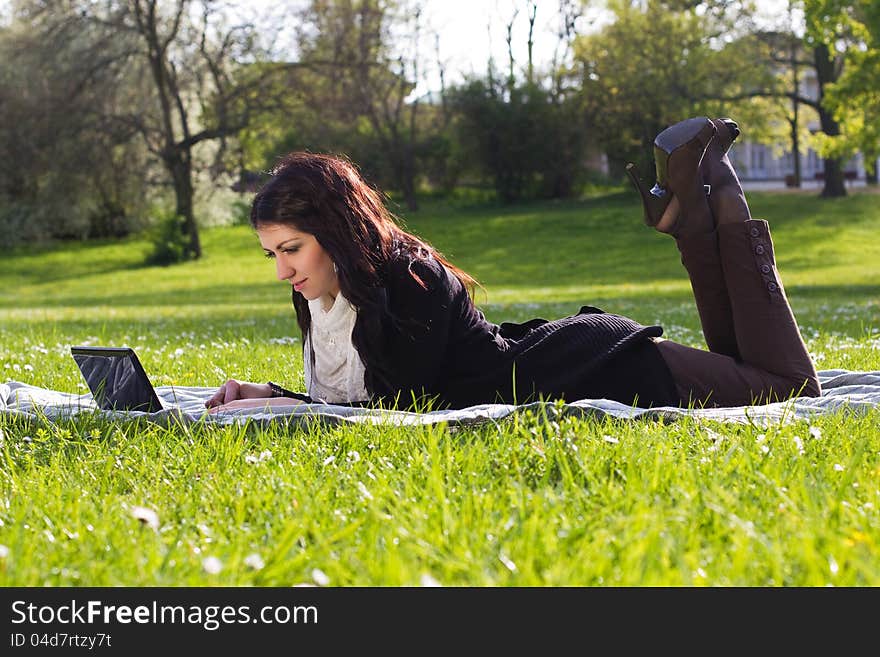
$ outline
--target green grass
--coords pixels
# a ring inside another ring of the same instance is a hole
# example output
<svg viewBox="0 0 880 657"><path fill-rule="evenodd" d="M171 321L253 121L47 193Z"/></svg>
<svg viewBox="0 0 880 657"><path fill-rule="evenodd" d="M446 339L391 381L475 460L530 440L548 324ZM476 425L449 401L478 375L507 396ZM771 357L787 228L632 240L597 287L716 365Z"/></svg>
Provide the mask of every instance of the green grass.
<svg viewBox="0 0 880 657"><path fill-rule="evenodd" d="M859 416L844 412L776 426L735 426L703 421L567 419L524 413L495 426L414 428L313 426L309 429L113 424L88 415L56 423L0 417L0 546L0 583L7 585L280 585L329 580L331 585L693 585L797 586L880 585L880 410ZM136 348L155 385L215 386L229 376L259 381L272 379L302 390L300 343L286 285L274 280L274 269L247 227L204 230L204 259L171 268L141 266L149 245L141 241L22 248L0 259L0 382L11 380L80 393L85 388L69 354L70 344L127 344ZM485 284L476 300L492 321L563 317L588 304L665 327L668 338L703 347L690 287L672 241L644 227L633 195L614 194L579 202L457 206L436 201L405 218L408 226ZM749 195L754 215L771 222L782 278L817 368L880 369L880 195L863 193L833 202L791 193ZM159 515L155 529L134 517L134 507L148 507ZM209 556L223 564L217 574L204 567Z"/></svg>

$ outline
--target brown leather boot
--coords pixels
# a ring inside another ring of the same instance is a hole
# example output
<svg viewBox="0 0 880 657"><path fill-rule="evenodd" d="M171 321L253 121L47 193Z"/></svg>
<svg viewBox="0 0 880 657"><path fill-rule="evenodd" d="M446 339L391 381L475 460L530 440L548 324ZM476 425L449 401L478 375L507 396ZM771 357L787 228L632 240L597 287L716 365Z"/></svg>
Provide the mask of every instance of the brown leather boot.
<svg viewBox="0 0 880 657"><path fill-rule="evenodd" d="M714 231L715 222L708 204L703 181L699 168L706 152L713 142L717 128L710 119L702 117L683 121L664 130L655 138L655 157L657 161L658 183L671 193L678 205L679 213L674 213L670 206L654 227L659 231L669 233L678 239L693 235Z"/></svg>
<svg viewBox="0 0 880 657"><path fill-rule="evenodd" d="M699 166L708 145L713 139L717 128L708 117L696 117L681 121L667 128L657 135L654 142L654 153L656 173L656 184L648 191L637 174L633 163L627 164L626 171L641 197L643 204L646 224L661 232L671 234L676 237L695 232L706 232L715 226L710 216L705 226L702 205L709 211L705 198L706 192L699 171ZM691 212L689 218L683 219L680 212L685 205L702 208L700 212Z"/></svg>
<svg viewBox="0 0 880 657"><path fill-rule="evenodd" d="M737 223L751 219L748 204L734 168L727 155L732 144L741 133L737 123L728 118L712 119L716 129L716 136L710 143L700 165L700 173L704 182L710 189L708 200L713 215L717 223Z"/></svg>

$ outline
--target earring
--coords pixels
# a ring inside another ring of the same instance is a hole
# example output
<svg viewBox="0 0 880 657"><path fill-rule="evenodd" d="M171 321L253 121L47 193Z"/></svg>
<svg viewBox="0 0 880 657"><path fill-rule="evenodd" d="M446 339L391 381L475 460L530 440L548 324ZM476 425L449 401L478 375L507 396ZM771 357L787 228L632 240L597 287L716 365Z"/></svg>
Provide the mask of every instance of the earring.
<svg viewBox="0 0 880 657"><path fill-rule="evenodd" d="M335 275L338 275L338 268L335 262L333 264L333 270Z"/></svg>

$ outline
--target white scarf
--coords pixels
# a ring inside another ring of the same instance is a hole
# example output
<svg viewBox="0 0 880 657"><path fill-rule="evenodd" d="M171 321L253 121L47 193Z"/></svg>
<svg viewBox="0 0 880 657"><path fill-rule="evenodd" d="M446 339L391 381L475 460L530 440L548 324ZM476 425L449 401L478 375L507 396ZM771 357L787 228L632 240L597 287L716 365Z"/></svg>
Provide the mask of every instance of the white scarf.
<svg viewBox="0 0 880 657"><path fill-rule="evenodd" d="M311 326L304 344L305 383L310 397L330 403L361 401L369 399L364 384L365 367L351 340L351 334L358 315L355 309L339 292L329 310L324 311L322 298L308 301L311 318ZM314 369L312 365L312 356L314 356Z"/></svg>

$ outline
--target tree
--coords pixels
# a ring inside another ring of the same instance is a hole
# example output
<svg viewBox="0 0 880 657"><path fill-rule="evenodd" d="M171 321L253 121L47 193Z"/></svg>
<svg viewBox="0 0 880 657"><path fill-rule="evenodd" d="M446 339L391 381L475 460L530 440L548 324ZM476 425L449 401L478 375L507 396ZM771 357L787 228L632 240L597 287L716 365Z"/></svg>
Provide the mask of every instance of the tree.
<svg viewBox="0 0 880 657"><path fill-rule="evenodd" d="M121 0L99 3L82 0L43 0L32 14L44 36L83 23L99 35L98 43L118 39L131 46L118 54L113 65L124 63L128 71L136 73L138 82L149 97L147 105L118 107L103 117L103 125L111 130L128 129L139 135L148 149L162 166L174 191L176 206L175 211L181 222L180 228L187 241L185 257L198 259L202 252L193 204L194 192L193 173L199 162L197 149L211 143L215 150L215 163L220 161L227 140L247 126L256 110L274 101L266 94L277 70L273 67L256 68L244 66L264 56L253 24L242 21L231 24L231 7L213 0L176 0L169 2L154 0ZM92 72L108 64L99 49L85 54L90 65L82 73L81 84L89 85Z"/></svg>
<svg viewBox="0 0 880 657"><path fill-rule="evenodd" d="M0 223L5 243L45 238L121 236L138 227L144 195L141 188L148 171L143 149L133 142L131 128L103 125L102 116L121 104L140 101L133 76L126 75L118 63L130 45L124 38L105 39L85 22L69 21L48 33L33 30L31 3L16 3L8 25L0 31L0 171Z"/></svg>
<svg viewBox="0 0 880 657"><path fill-rule="evenodd" d="M771 45L768 60L772 67L782 66L789 70L780 73L775 85L755 85L738 96L727 96L728 100L763 97L789 98L795 108L802 105L812 108L818 115L821 132L812 138L823 155L823 197L846 196L842 159L854 152L852 144L841 140L841 122L833 109L829 93L845 70L845 53L852 48L852 35L849 24L826 12L830 6L836 4L836 0L789 0L789 14L795 7L804 7L807 20L807 29L802 41L809 55L805 57L797 53L792 43L779 46L778 41L788 42L792 35L772 33L758 35L766 45ZM799 69L810 66L815 70L819 94L816 98L805 96L797 85ZM792 81L793 86L783 84L786 78Z"/></svg>
<svg viewBox="0 0 880 657"><path fill-rule="evenodd" d="M519 72L513 52L513 27L519 12L515 11L506 28L506 41L508 48L508 71L504 79L494 75L494 62L490 59L486 76L472 78L450 92L450 101L454 112L457 140L467 154L472 172L490 177L498 198L506 202L530 197L561 198L571 196L584 169L584 155L587 131L583 118L580 90L573 83L567 58L579 8L564 0L560 4L561 24L556 56L548 72L537 71L532 59L537 3L526 2L528 26L528 59L523 70Z"/></svg>
<svg viewBox="0 0 880 657"><path fill-rule="evenodd" d="M795 2L789 0L786 15L787 29L763 31L757 33L758 40L766 46L768 65L772 68L778 68L779 95L778 100L790 104L790 110L784 113L784 117L789 128L790 150L793 160L793 187L801 187L802 179L800 156L803 144L807 142L805 128L806 122L801 120L804 107L810 109L818 114L818 101L805 103L801 91L803 71L813 66L815 62L807 56L803 37L795 33Z"/></svg>
<svg viewBox="0 0 880 657"><path fill-rule="evenodd" d="M633 158L639 143L643 149L642 159L650 159L650 142L659 130L684 116L716 113L721 108L735 108L750 118L749 132L752 139L771 136L777 118L786 120L796 153L803 133L799 117L800 106L809 106L817 111L824 135L833 138L840 134L838 121L829 110L825 95L840 75L843 61L841 55L815 39L806 41L812 57L805 59L788 33L758 31L750 17L748 6L739 11L737 3L648 0L635 4L622 0L612 3L617 20L602 32L581 38L577 55L584 67L584 89L591 117L603 138L612 171L619 171L623 160ZM846 194L840 158L826 156L823 197ZM798 85L802 67L814 66L819 84L819 98L806 97ZM785 99L793 105L790 114L773 103L772 99Z"/></svg>
<svg viewBox="0 0 880 657"><path fill-rule="evenodd" d="M819 92L816 108L819 113L821 129L824 134L832 139L840 135L840 126L839 122L828 108L825 98L828 86L836 81L840 75L842 64L842 58L834 53L825 43L819 43L813 48ZM847 195L843 176L842 157L825 156L824 161L824 186L821 195L825 197L838 197Z"/></svg>
<svg viewBox="0 0 880 657"><path fill-rule="evenodd" d="M305 90L316 110L346 124L365 136L365 129L376 143L382 158L372 155L373 167L380 168L387 163L395 188L400 189L409 210L417 209L416 187L419 176L419 152L425 141L431 139L430 126L421 120L422 98L415 93L424 61L422 11L419 3L378 0L313 0L303 14L299 43L302 64L322 78Z"/></svg>
<svg viewBox="0 0 880 657"><path fill-rule="evenodd" d="M840 129L828 134L820 143L821 150L830 158L843 158L859 151L863 153L870 178L877 182L876 162L880 154L880 4L871 0L805 0L804 5L809 39L813 42L825 67L833 60L838 67L831 72L835 76L826 84L823 104L828 117Z"/></svg>
<svg viewBox="0 0 880 657"><path fill-rule="evenodd" d="M522 83L510 87L498 79L473 79L450 92L458 140L469 157L471 172L489 175L498 197L505 202L531 197L559 198L571 196L575 192L577 179L584 169L582 161L586 134L578 97L556 100L549 91L536 84Z"/></svg>
<svg viewBox="0 0 880 657"><path fill-rule="evenodd" d="M584 99L589 121L608 156L609 167L613 175L622 175L626 161L651 162L653 139L661 130L685 117L706 113L718 106L718 100L730 92L761 80L769 74L754 67L757 44L746 36L746 25L736 26L736 22L723 3L698 12L695 7L706 3L650 0L636 4L620 0L609 4L615 19L600 32L581 36L575 43L575 57L582 70Z"/></svg>

